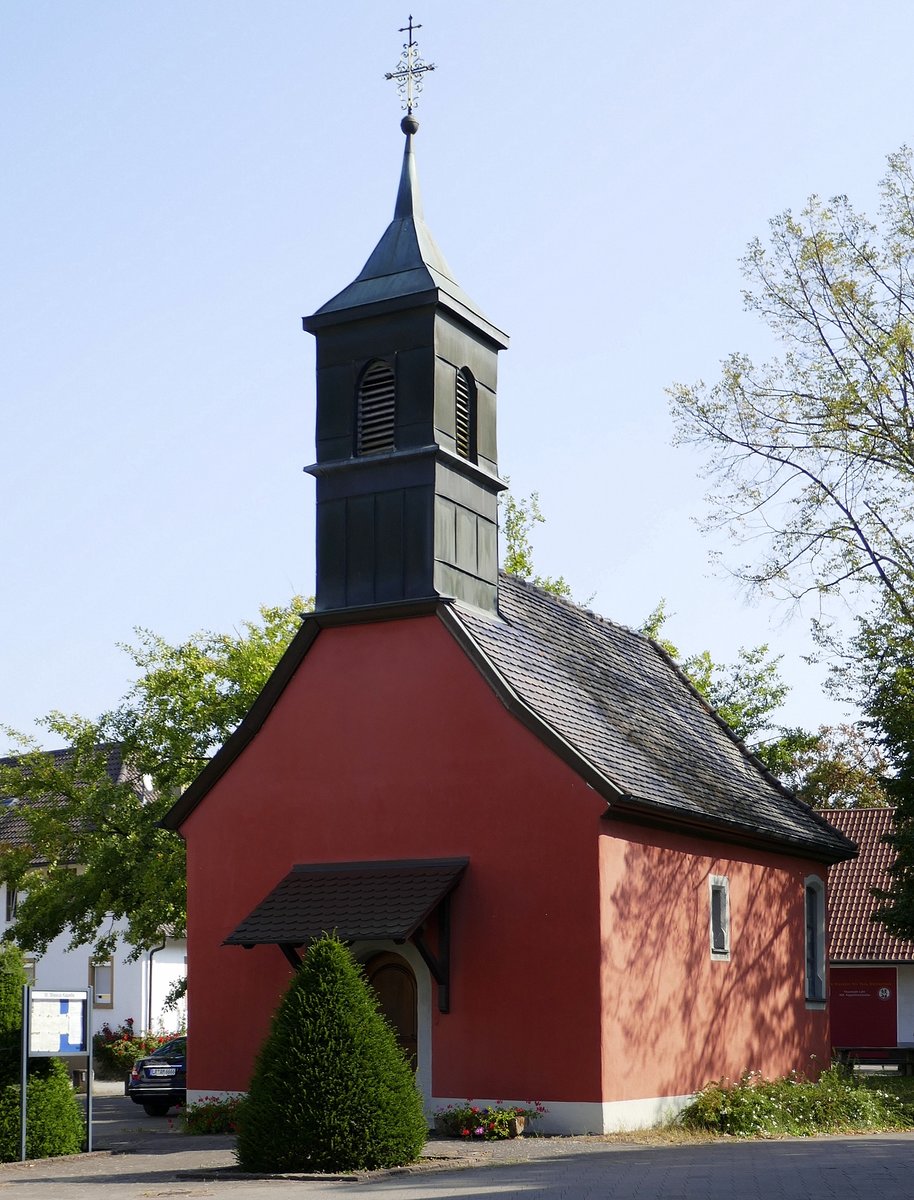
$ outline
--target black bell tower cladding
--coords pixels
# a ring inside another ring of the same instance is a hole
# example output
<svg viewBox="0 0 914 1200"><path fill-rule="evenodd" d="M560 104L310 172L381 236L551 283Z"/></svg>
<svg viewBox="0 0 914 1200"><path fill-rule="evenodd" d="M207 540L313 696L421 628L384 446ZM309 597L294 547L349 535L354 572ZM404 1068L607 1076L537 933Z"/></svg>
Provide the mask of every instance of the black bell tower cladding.
<svg viewBox="0 0 914 1200"><path fill-rule="evenodd" d="M394 218L356 280L302 323L317 341L317 395L316 462L306 469L317 479L317 610L345 609L446 596L492 611L496 609L497 563L497 495L506 485L498 478L496 440L496 376L498 351L508 345L508 337L489 322L457 284L422 217L412 143L418 124L410 115L402 121L406 144Z"/></svg>

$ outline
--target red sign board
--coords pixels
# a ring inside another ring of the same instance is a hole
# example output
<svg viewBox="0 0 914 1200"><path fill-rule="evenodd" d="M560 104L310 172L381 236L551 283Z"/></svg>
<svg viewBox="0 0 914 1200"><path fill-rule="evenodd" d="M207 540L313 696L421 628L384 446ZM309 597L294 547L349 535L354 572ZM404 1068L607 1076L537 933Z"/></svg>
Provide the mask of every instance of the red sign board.
<svg viewBox="0 0 914 1200"><path fill-rule="evenodd" d="M897 990L896 969L891 967L869 968L835 968L831 972L831 1040L835 1047L876 1047L897 1045Z"/></svg>

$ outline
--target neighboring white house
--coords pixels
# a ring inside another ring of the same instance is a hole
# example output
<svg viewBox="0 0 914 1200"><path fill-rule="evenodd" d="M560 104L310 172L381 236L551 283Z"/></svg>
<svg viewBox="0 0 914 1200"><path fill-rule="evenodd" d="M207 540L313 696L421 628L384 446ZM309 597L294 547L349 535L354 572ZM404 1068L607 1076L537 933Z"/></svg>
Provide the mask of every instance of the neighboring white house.
<svg viewBox="0 0 914 1200"><path fill-rule="evenodd" d="M30 984L47 990L79 990L91 986L94 991L92 1033L99 1032L106 1022L114 1029L130 1018L136 1031L171 1031L186 1025L186 1005L182 998L176 1011L163 1007L169 991L177 981L186 975L186 940L163 936L161 945L142 953L135 961L128 961L132 947L120 942L118 954L112 959L96 960L89 945L68 950L69 936L66 931L53 941L42 956L26 956L26 969ZM15 800L5 800L6 810L0 818L0 837L3 841L24 844L25 824L15 818ZM0 935L4 934L14 919L18 897L15 888L0 883ZM107 770L115 782L124 779L119 750L111 748ZM48 753L63 757L70 751L61 750ZM120 928L115 921L111 928Z"/></svg>

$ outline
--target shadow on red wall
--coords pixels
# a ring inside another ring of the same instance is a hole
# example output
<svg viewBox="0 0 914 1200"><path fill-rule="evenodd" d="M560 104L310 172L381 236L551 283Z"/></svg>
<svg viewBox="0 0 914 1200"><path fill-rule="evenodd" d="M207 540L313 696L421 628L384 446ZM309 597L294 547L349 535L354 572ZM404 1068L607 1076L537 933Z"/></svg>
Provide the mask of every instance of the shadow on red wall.
<svg viewBox="0 0 914 1200"><path fill-rule="evenodd" d="M708 858L707 847L692 841L693 854L681 853L686 842L665 849L637 837L623 849L623 866L605 912L609 919L603 937L604 973L604 1019L607 1036L606 1084L610 1099L687 1094L720 1077L736 1078L751 1069L773 1077L793 1070L815 1076L828 1060L827 1021L825 1012L807 1012L804 999L803 879L813 868L810 863L760 854L754 858ZM711 960L709 930L709 875L726 875L730 884L730 961Z"/></svg>

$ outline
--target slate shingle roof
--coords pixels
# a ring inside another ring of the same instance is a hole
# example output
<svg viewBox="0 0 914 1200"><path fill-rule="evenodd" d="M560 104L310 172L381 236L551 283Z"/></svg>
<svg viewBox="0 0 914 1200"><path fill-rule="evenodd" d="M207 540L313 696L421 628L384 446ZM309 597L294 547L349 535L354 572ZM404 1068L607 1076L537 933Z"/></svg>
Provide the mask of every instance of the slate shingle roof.
<svg viewBox="0 0 914 1200"><path fill-rule="evenodd" d="M743 844L787 850L826 863L853 857L855 845L770 776L709 708L669 657L649 639L501 572L499 582L499 616L458 603L428 599L384 609L311 613L243 722L162 820L165 826L177 830L260 728L325 625L437 614L512 711L579 771L609 802L608 814L662 824Z"/></svg>
<svg viewBox="0 0 914 1200"><path fill-rule="evenodd" d="M882 840L891 829L894 808L865 808L828 811L829 821L858 844L859 855L856 860L837 864L829 869L829 958L833 962L914 962L914 942L893 936L881 923L872 920L872 913L877 904L871 893L873 886L885 887L889 880L887 870L894 858L894 850Z"/></svg>
<svg viewBox="0 0 914 1200"><path fill-rule="evenodd" d="M434 859L298 865L294 867L225 940L224 944L239 945L273 944L297 946L331 931L343 940L407 940L459 880L468 863L466 859Z"/></svg>
<svg viewBox="0 0 914 1200"><path fill-rule="evenodd" d="M459 604L454 611L472 639L524 703L635 804L660 814L742 830L824 855L826 861L851 856L853 844L773 779L707 706L668 656L649 639L504 573L499 580L499 618Z"/></svg>

